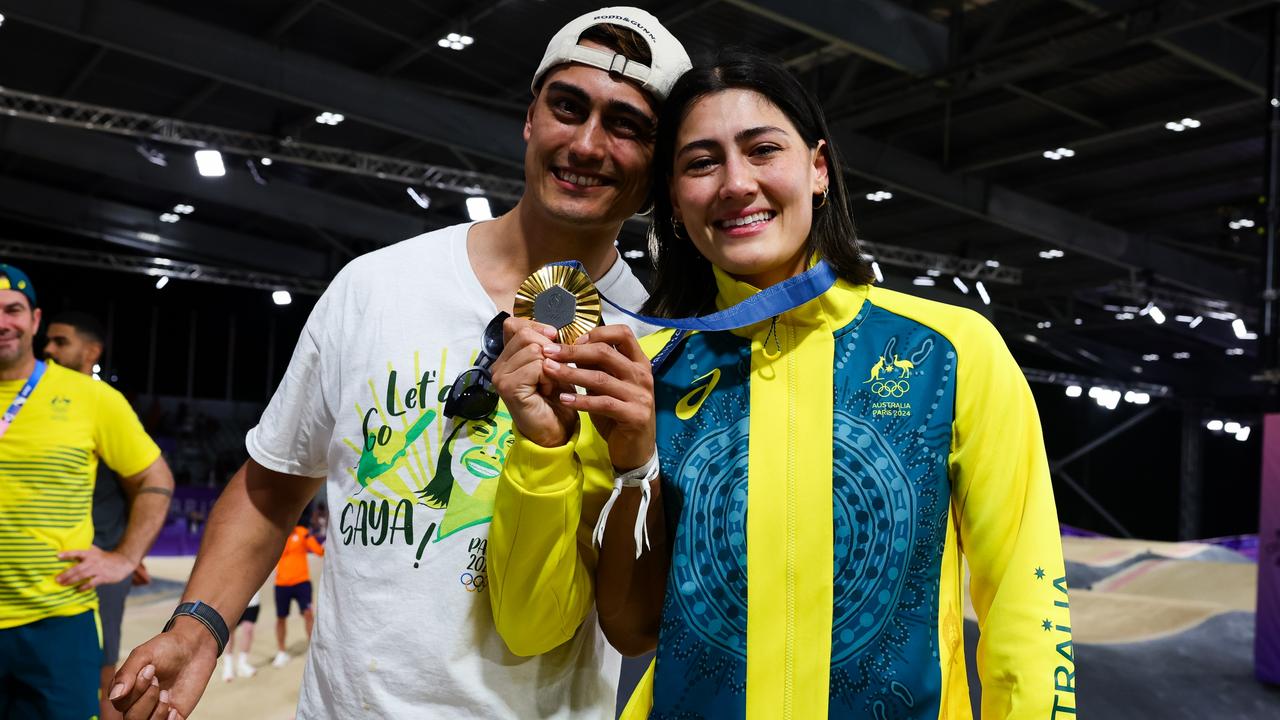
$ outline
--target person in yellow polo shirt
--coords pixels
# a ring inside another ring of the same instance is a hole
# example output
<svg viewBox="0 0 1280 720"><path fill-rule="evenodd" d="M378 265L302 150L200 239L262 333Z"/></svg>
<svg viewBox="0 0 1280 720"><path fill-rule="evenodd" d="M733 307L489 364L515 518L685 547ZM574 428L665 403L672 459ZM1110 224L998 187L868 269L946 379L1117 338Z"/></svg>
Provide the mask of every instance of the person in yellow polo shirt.
<svg viewBox="0 0 1280 720"><path fill-rule="evenodd" d="M97 692L102 653L95 587L129 577L147 550L144 545L110 552L94 548L91 506L98 458L119 474L126 485L144 493L149 487L170 487L171 477L167 466L124 397L108 385L74 371L35 359L33 343L41 318L31 280L18 268L0 263L0 406L7 408L0 420L0 719L86 720L99 714Z"/></svg>

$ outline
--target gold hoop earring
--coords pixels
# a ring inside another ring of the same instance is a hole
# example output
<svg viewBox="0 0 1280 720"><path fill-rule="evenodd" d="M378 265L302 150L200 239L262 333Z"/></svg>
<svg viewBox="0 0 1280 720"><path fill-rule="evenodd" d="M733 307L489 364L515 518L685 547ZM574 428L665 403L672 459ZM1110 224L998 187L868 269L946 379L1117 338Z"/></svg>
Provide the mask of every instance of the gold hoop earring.
<svg viewBox="0 0 1280 720"><path fill-rule="evenodd" d="M829 188L824 187L822 191L821 201L813 206L814 210L820 209L826 206L828 199L829 192Z"/></svg>
<svg viewBox="0 0 1280 720"><path fill-rule="evenodd" d="M673 234L676 239L686 239L681 237L681 229L684 223L680 222L674 215L670 219L670 224Z"/></svg>

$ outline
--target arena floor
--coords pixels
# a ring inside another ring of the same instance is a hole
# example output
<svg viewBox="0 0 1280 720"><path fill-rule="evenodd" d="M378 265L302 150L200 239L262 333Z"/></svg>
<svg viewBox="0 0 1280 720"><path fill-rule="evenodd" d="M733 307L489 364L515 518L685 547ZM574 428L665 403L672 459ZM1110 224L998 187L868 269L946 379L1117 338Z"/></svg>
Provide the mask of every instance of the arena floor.
<svg viewBox="0 0 1280 720"><path fill-rule="evenodd" d="M1065 537L1064 548L1070 586L1080 716L1094 720L1174 719L1273 720L1280 717L1280 688L1262 686L1252 678L1252 654L1257 566L1236 553L1203 544ZM269 666L275 652L274 601L270 584L264 586L261 615L250 656L259 673L254 678L223 682L220 669L212 679L196 715L203 720L290 720L293 716L307 650L301 617L293 615L288 624L289 650L296 657L282 669ZM146 564L158 582L152 591L132 594L126 610L122 646L128 649L148 638L164 624L190 571L194 558L149 558ZM966 635L970 674L974 674L977 625L969 608ZM634 682L644 665L633 661L624 668L623 683ZM322 561L311 557L313 583L321 579Z"/></svg>

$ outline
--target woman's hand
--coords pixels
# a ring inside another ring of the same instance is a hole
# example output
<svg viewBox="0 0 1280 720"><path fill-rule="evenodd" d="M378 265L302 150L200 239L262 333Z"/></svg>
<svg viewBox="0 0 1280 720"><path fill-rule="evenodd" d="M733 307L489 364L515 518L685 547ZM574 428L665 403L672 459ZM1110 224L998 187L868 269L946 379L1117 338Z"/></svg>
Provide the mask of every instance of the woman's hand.
<svg viewBox="0 0 1280 720"><path fill-rule="evenodd" d="M561 407L588 412L594 425L609 444L611 460L616 470L623 472L640 467L650 459L656 446L656 423L653 379L649 360L629 327L625 325L606 325L595 328L572 344L559 346L549 342L540 348L545 355L543 370L545 376L563 388L558 399ZM575 394L571 385L585 388L586 395Z"/></svg>
<svg viewBox="0 0 1280 720"><path fill-rule="evenodd" d="M577 429L577 409L560 403L557 398L562 393L573 393L573 386L564 386L544 372L544 360L555 352L557 334L555 328L526 319L511 317L504 321L505 346L491 370L493 383L520 433L532 441L545 447L557 447L565 444Z"/></svg>

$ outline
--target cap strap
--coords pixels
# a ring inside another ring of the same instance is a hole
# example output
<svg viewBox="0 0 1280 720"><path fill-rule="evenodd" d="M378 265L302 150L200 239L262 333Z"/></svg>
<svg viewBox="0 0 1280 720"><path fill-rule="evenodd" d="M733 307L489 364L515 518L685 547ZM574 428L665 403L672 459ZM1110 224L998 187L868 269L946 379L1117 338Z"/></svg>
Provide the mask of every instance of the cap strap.
<svg viewBox="0 0 1280 720"><path fill-rule="evenodd" d="M592 66L613 74L617 74L637 82L642 85L646 84L651 73L651 68L643 64L627 58L622 54L605 51L576 44L567 54L569 60Z"/></svg>

